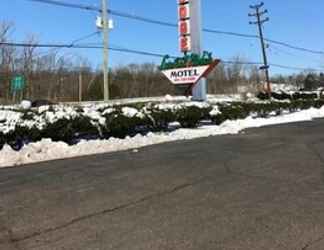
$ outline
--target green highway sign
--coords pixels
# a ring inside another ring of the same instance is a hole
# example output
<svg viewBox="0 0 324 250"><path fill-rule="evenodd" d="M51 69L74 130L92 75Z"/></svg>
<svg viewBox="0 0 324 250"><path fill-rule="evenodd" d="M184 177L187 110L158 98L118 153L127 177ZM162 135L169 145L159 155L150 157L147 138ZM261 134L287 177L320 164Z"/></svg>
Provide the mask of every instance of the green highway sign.
<svg viewBox="0 0 324 250"><path fill-rule="evenodd" d="M22 91L25 86L25 80L24 76L21 75L17 75L13 77L11 81L11 90L14 92L18 91Z"/></svg>

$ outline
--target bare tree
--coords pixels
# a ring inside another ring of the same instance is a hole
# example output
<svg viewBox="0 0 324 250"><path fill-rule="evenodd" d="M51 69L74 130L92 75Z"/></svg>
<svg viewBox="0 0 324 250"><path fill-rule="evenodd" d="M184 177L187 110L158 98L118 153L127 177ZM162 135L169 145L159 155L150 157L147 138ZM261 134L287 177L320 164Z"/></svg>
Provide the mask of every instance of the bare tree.
<svg viewBox="0 0 324 250"><path fill-rule="evenodd" d="M227 85L227 79L225 71L225 65L221 63L215 68L208 78L208 92L211 94L219 94L226 93Z"/></svg>
<svg viewBox="0 0 324 250"><path fill-rule="evenodd" d="M251 66L249 69L249 85L252 92L255 91L257 91L259 86L260 86L261 81L261 77L259 68L256 66Z"/></svg>
<svg viewBox="0 0 324 250"><path fill-rule="evenodd" d="M1 76L0 80L2 84L1 83L0 93L0 97L4 98L4 102L8 102L10 97L10 79L12 74L15 70L15 55L16 51L15 48L2 45L0 45L0 74ZM13 23L5 22L1 22L0 25L0 42L7 42L12 31L14 27Z"/></svg>
<svg viewBox="0 0 324 250"><path fill-rule="evenodd" d="M244 59L239 56L237 56L232 59L233 63L228 66L226 72L228 80L228 83L232 91L230 92L234 94L237 93L238 93L238 87L244 85L244 83L246 83L245 75L246 71L245 73Z"/></svg>
<svg viewBox="0 0 324 250"><path fill-rule="evenodd" d="M27 36L26 43L31 44L34 46L25 47L23 48L21 57L22 67L22 72L25 77L26 85L25 94L25 98L31 99L33 98L34 90L33 82L32 77L36 67L36 48L37 40L36 35L31 34Z"/></svg>
<svg viewBox="0 0 324 250"><path fill-rule="evenodd" d="M239 92L243 89L248 89L253 88L252 83L250 79L252 74L254 74L254 77L258 77L258 69L253 68L253 72L250 67L248 67L244 64L245 60L239 56L235 56L231 61L231 63L225 65L221 63L215 68L208 78L208 89L209 93L216 94L235 94Z"/></svg>

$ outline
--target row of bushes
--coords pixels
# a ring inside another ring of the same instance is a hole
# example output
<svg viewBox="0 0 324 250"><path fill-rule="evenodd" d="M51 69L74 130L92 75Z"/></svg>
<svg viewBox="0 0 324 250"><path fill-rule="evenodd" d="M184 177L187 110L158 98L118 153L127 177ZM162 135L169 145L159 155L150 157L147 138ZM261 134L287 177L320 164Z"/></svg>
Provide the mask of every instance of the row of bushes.
<svg viewBox="0 0 324 250"><path fill-rule="evenodd" d="M280 92L272 92L270 97L276 100L306 100L323 99L323 97L324 97L322 93L312 92L295 92L290 94L282 91ZM269 96L268 93L261 92L257 94L257 98L258 98L261 100L269 100Z"/></svg>
<svg viewBox="0 0 324 250"><path fill-rule="evenodd" d="M232 120L243 119L249 116L253 116L255 118L266 118L270 116L276 116L281 115L286 112L291 113L296 112L301 110L305 110L313 107L316 108L321 108L324 104L324 100L318 100L300 100L288 102L279 102L257 103L245 103L239 102L219 105L220 113L216 115L211 117L213 123L218 125L222 123L227 120Z"/></svg>
<svg viewBox="0 0 324 250"><path fill-rule="evenodd" d="M124 138L127 136L133 136L139 133L144 134L150 132L165 131L169 130L169 124L177 121L184 128L193 128L197 126L199 121L203 119L208 119L212 107L208 105L179 105L173 104L168 106L158 105L149 105L142 107L125 107L121 106L115 107L105 107L96 109L97 116L89 115L87 109L79 108L73 109L72 114L63 108L58 110L54 108L50 108L44 112L40 112L37 110L22 111L24 110L6 111L2 112L14 112L21 113L20 119L13 127L10 121L0 120L0 126L2 122L2 129L7 124L11 124L12 129L7 133L0 132L0 150L6 143L16 150L20 150L22 146L31 142L39 141L43 138L49 138L54 141L62 141L71 144L76 144L82 139L106 139L111 137L120 138ZM100 119L105 121L100 123Z"/></svg>
<svg viewBox="0 0 324 250"><path fill-rule="evenodd" d="M183 105L173 104L147 105L137 109L133 107L105 107L97 109L98 118L89 115L87 110L80 108L75 109L66 116L63 110L50 109L44 112L34 111L16 111L22 113L21 118L24 122L18 122L13 129L6 133L0 133L0 148L6 143L16 150L20 150L23 145L27 143L39 141L43 138L49 138L55 141L62 141L71 144L76 144L82 139L104 139L112 137L121 138L128 136L133 136L139 133L144 134L150 132L166 131L170 129L169 124L177 121L182 128L196 128L202 120L209 121L218 125L227 120L232 120L243 119L251 115L254 117L265 117L279 115L285 112L293 112L306 109L313 107L318 108L324 106L324 100L299 100L288 102L248 103L239 102L219 104L215 107L207 104L201 105ZM49 114L58 116L50 121L45 119ZM0 124L6 122L0 120ZM41 121L38 123L34 120Z"/></svg>

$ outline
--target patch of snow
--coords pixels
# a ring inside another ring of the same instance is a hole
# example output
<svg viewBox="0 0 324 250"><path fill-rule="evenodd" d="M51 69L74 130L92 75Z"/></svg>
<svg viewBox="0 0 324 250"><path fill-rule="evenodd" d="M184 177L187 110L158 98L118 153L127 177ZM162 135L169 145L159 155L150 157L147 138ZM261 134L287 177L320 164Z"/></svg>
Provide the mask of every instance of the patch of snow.
<svg viewBox="0 0 324 250"><path fill-rule="evenodd" d="M220 94L218 95L208 95L208 102L211 103L215 103L232 102L237 102L242 101L242 98L240 94L224 95Z"/></svg>
<svg viewBox="0 0 324 250"><path fill-rule="evenodd" d="M40 106L38 109L38 113L42 113L48 111L50 107L49 105L43 105L45 106Z"/></svg>
<svg viewBox="0 0 324 250"><path fill-rule="evenodd" d="M211 105L206 102L183 102L185 103L181 104L182 106L189 107L195 107L202 108L206 108L211 107L209 106Z"/></svg>
<svg viewBox="0 0 324 250"><path fill-rule="evenodd" d="M295 92L299 90L299 87L297 85L281 83L276 83L278 84L272 84L271 87L273 92L278 92L282 91L287 92Z"/></svg>
<svg viewBox="0 0 324 250"><path fill-rule="evenodd" d="M27 100L23 100L22 102L21 100L20 107L25 110L26 110L31 108L32 106L32 105L31 101Z"/></svg>
<svg viewBox="0 0 324 250"><path fill-rule="evenodd" d="M255 118L249 117L245 119L232 121L227 121L218 126L203 126L196 129L179 129L169 133L149 133L144 136L139 134L131 138L121 139L112 138L105 140L82 141L78 144L70 146L62 142L53 142L48 139L44 139L40 142L32 143L24 147L21 151L17 152L13 150L7 144L0 152L0 167L14 166L18 165L58 159L75 157L83 155L90 155L132 149L136 150L142 147L155 144L180 140L189 140L197 138L204 137L227 134L236 134L243 130L248 128L259 127L277 124L305 121L309 121L315 118L324 118L324 106L320 109L313 108L291 114L268 118Z"/></svg>
<svg viewBox="0 0 324 250"><path fill-rule="evenodd" d="M154 108L161 111L167 111L171 110L172 111L176 109L177 105L176 104L164 103L160 103L162 104L158 104L154 105Z"/></svg>
<svg viewBox="0 0 324 250"><path fill-rule="evenodd" d="M17 112L9 110L0 110L0 131L4 134L6 134L14 130L16 126L16 124L20 121L23 114L21 112Z"/></svg>
<svg viewBox="0 0 324 250"><path fill-rule="evenodd" d="M211 117L216 116L220 114L221 114L221 112L218 107L219 106L213 106L213 108L210 112L210 114L209 112L210 116L213 116Z"/></svg>
<svg viewBox="0 0 324 250"><path fill-rule="evenodd" d="M123 115L127 117L132 118L136 116L137 116L138 112L138 110L134 108L127 107L123 107L122 110Z"/></svg>
<svg viewBox="0 0 324 250"><path fill-rule="evenodd" d="M106 118L102 116L100 112L98 112L96 108L92 107L84 107L83 110L83 115L90 118L93 121L97 122L101 125L105 125L106 121ZM113 110L109 108L103 112L103 115L108 114L109 114L114 111Z"/></svg>
<svg viewBox="0 0 324 250"><path fill-rule="evenodd" d="M46 111L45 114L45 119L50 123L54 123L59 120L64 118L70 120L74 118L79 116L79 114L73 107L65 106L56 106L55 108L54 106L54 111Z"/></svg>
<svg viewBox="0 0 324 250"><path fill-rule="evenodd" d="M102 113L102 115L108 115L114 112L116 110L113 108L106 108Z"/></svg>
<svg viewBox="0 0 324 250"><path fill-rule="evenodd" d="M164 98L166 102L167 101L168 102L173 101L173 97L171 95L167 94Z"/></svg>
<svg viewBox="0 0 324 250"><path fill-rule="evenodd" d="M247 98L250 99L254 98L254 95L252 93L248 92L246 95Z"/></svg>

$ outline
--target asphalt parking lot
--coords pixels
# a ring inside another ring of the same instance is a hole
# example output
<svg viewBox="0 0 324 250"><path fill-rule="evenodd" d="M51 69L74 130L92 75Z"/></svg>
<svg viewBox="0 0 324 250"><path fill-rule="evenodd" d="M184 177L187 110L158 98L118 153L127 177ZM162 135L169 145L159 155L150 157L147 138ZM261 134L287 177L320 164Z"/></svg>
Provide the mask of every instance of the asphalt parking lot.
<svg viewBox="0 0 324 250"><path fill-rule="evenodd" d="M169 143L142 148L137 152L129 151L35 164L21 167L0 169L0 250L46 250L63 249L67 250L146 249L204 250L227 249L239 250L266 249L292 249L307 250L324 249L324 119L310 122L298 123L248 130L239 135L210 137L196 140Z"/></svg>

